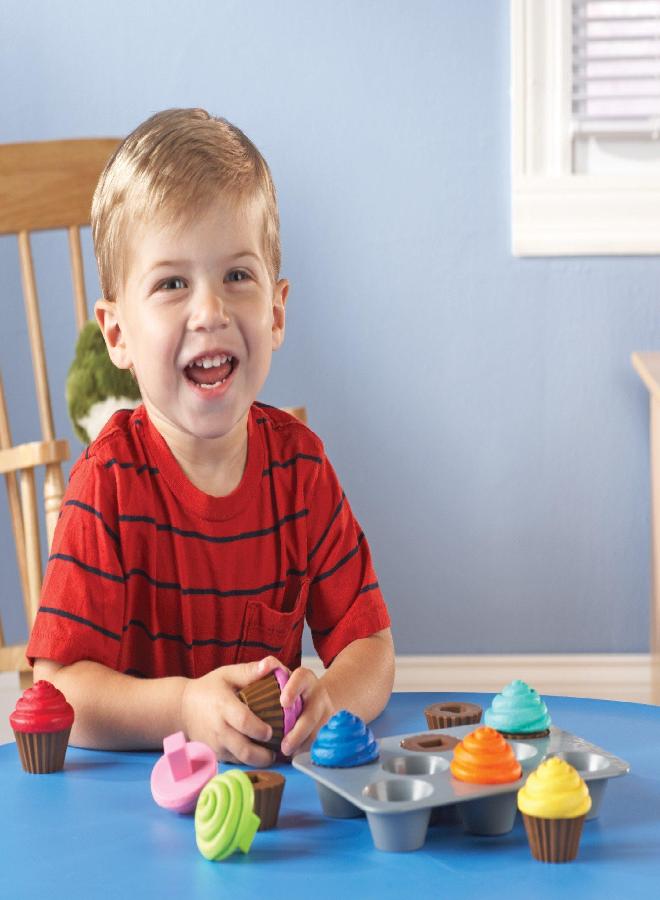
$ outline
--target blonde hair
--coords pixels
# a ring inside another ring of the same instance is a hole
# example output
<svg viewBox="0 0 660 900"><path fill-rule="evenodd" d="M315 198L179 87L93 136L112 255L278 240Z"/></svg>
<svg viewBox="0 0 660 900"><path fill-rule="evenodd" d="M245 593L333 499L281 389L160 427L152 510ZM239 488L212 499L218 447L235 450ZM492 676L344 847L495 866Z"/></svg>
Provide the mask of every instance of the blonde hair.
<svg viewBox="0 0 660 900"><path fill-rule="evenodd" d="M92 204L91 223L102 294L106 299L115 300L124 278L127 255L127 232L132 221L146 222L157 216L160 221L188 221L221 193L236 204L258 200L263 206L263 247L270 275L275 283L279 276L281 254L276 193L268 165L258 150L242 131L224 119L214 117L202 109L171 109L157 113L140 125L122 142L108 162L98 182Z"/></svg>

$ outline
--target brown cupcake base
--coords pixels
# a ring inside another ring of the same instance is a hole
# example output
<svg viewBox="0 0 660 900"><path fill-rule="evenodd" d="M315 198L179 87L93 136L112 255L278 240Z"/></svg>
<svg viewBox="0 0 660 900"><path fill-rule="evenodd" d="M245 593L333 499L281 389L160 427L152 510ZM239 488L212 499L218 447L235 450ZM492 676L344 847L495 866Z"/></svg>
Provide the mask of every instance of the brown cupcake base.
<svg viewBox="0 0 660 900"><path fill-rule="evenodd" d="M530 816L523 814L523 821L527 833L530 849L534 858L540 861L559 863L573 861L577 856L581 834L586 815L570 819L547 819Z"/></svg>
<svg viewBox="0 0 660 900"><path fill-rule="evenodd" d="M550 732L549 728L541 731L531 733L519 732L518 733L510 732L498 731L505 739L522 740L538 739L548 736Z"/></svg>
<svg viewBox="0 0 660 900"><path fill-rule="evenodd" d="M259 831L265 831L275 827L277 823L285 782L285 778L280 773L265 771L252 771L246 773L254 788L254 811L260 819Z"/></svg>
<svg viewBox="0 0 660 900"><path fill-rule="evenodd" d="M460 741L453 736L428 732L404 738L399 745L404 749L417 752L443 752L454 748Z"/></svg>
<svg viewBox="0 0 660 900"><path fill-rule="evenodd" d="M476 724L481 721L482 707L477 704L462 702L453 702L449 701L430 704L424 711L429 728L435 729L452 727L461 725Z"/></svg>
<svg viewBox="0 0 660 900"><path fill-rule="evenodd" d="M14 731L17 746L22 766L25 772L32 774L45 774L60 771L63 767L71 729L70 727L65 730L57 732L51 732L31 733Z"/></svg>
<svg viewBox="0 0 660 900"><path fill-rule="evenodd" d="M238 692L239 699L249 707L251 711L272 727L272 735L270 740L266 742L254 742L277 753L281 750L281 743L284 736L284 712L280 704L280 687L275 675L271 673L258 681L249 685Z"/></svg>

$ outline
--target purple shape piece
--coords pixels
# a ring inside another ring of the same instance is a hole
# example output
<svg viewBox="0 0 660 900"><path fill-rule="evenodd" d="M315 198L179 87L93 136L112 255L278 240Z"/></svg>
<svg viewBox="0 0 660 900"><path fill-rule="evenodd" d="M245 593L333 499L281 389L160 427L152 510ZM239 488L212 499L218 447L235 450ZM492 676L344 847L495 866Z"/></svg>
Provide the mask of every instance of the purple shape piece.
<svg viewBox="0 0 660 900"><path fill-rule="evenodd" d="M299 695L292 706L287 708L283 708L284 720L284 735L287 735L293 728L302 711L303 706L301 697ZM281 692L287 683L290 676L283 668L276 668L273 673L279 685Z"/></svg>

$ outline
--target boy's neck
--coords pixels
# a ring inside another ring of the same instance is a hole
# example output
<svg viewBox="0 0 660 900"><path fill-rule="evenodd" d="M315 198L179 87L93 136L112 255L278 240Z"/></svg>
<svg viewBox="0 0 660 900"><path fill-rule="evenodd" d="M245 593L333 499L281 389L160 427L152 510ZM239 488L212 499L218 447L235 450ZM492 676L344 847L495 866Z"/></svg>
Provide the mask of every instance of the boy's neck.
<svg viewBox="0 0 660 900"><path fill-rule="evenodd" d="M249 411L228 434L213 438L200 438L186 433L172 427L171 423L148 411L152 424L161 435L185 474L194 486L203 492L214 497L227 496L237 488L242 478L246 466L248 449L248 421Z"/></svg>

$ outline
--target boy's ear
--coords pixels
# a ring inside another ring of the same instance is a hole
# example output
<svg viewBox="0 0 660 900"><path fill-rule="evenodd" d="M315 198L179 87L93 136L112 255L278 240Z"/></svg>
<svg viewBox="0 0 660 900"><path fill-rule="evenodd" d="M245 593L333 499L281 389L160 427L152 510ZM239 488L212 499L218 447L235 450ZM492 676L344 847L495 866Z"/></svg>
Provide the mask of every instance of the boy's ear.
<svg viewBox="0 0 660 900"><path fill-rule="evenodd" d="M285 327L285 307L290 285L287 279L280 279L275 286L273 298L273 314L272 337L272 349L277 351L284 341Z"/></svg>
<svg viewBox="0 0 660 900"><path fill-rule="evenodd" d="M117 302L100 299L95 304L94 309L95 315L105 341L109 356L114 365L121 369L130 369L132 364L124 338L119 319Z"/></svg>

